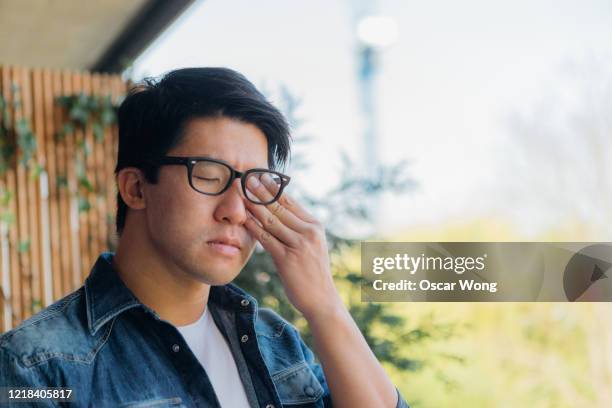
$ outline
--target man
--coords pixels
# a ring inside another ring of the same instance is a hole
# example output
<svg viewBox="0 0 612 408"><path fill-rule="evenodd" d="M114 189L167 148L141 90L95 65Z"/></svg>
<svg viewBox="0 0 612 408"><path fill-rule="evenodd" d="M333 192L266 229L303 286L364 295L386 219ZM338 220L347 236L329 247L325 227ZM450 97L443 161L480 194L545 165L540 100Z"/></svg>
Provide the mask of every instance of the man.
<svg viewBox="0 0 612 408"><path fill-rule="evenodd" d="M112 407L282 407L408 407L369 348L336 291L330 269L323 226L283 190L291 178L273 170L285 163L289 153L289 130L284 118L245 77L229 69L191 68L171 72L158 82L149 80L132 91L119 108L119 146L116 173L118 192L117 228L119 239L116 253L106 252L100 256L83 286L0 337L0 387L65 387L70 389L75 406ZM311 329L320 363L315 362L313 352L304 344L295 328L271 310L257 307L257 300L230 282L241 272L258 242L271 254L289 300L303 314Z"/></svg>

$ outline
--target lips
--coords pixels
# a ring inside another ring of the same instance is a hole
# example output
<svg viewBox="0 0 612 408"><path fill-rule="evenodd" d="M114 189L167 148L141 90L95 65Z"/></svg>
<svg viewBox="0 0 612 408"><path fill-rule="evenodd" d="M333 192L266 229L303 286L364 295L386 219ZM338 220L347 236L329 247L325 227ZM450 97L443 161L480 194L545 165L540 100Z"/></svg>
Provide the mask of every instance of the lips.
<svg viewBox="0 0 612 408"><path fill-rule="evenodd" d="M240 254L240 245L239 241L231 238L218 238L211 240L207 241L207 245L217 253L221 255L230 256L234 256Z"/></svg>
<svg viewBox="0 0 612 408"><path fill-rule="evenodd" d="M239 249L241 248L240 243L238 240L230 238L216 238L218 239L213 239L206 242L209 244L218 244L235 247L235 248Z"/></svg>

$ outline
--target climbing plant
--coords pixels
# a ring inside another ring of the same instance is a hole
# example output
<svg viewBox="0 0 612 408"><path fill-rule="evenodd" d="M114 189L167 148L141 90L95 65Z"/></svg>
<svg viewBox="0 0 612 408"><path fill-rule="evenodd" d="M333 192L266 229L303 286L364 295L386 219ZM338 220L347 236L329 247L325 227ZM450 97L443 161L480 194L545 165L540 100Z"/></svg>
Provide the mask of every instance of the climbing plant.
<svg viewBox="0 0 612 408"><path fill-rule="evenodd" d="M60 141L68 135L74 135L76 150L74 157L75 172L77 179L78 212L88 211L92 206L87 199L87 193L95 192L92 181L88 179L85 165L87 156L91 153L91 147L84 136L89 130L93 133L96 142L102 142L107 129L116 123L117 111L120 98L115 100L109 95L90 95L83 92L73 95L59 96L54 102L64 110L66 119L55 136L56 140ZM24 167L35 180L45 168L36 161L37 138L27 117L13 114L22 110L22 103L19 84L12 82L10 86L10 98L6 99L0 93L0 177L16 164ZM16 220L16 216L11 210L11 203L16 193L5 186L0 189L0 221L4 234ZM31 240L28 236L15 243L19 254L29 251ZM67 175L57 175L57 185L61 188L68 188ZM31 307L33 314L42 308L40 299L33 299ZM9 300L2 291L1 296L5 302ZM19 163L15 162L19 157Z"/></svg>
<svg viewBox="0 0 612 408"><path fill-rule="evenodd" d="M4 175L6 171L10 168L17 154L21 152L20 164L27 168L33 165L33 177L38 176L42 168L39 163L35 162L34 158L37 146L35 135L28 120L24 117L13 120L11 113L11 109L15 112L19 111L22 107L22 103L20 95L20 88L18 84L14 82L10 85L11 99L10 103L0 94L0 114L1 118L0 127L0 176ZM10 203L13 198L14 194L5 187L0 192L0 205L3 211L0 215L0 220L10 226L15 220L15 216L10 210Z"/></svg>
<svg viewBox="0 0 612 408"><path fill-rule="evenodd" d="M11 167L17 154L21 153L19 164L31 170L32 177L37 178L44 167L34 160L37 147L36 138L29 121L24 117L14 120L11 115L11 110L18 111L22 108L18 83L11 83L11 100L9 104L4 97L0 94L0 113L1 117L0 128L0 177ZM56 139L60 140L69 134L76 134L74 130L81 130L84 135L90 128L97 142L103 141L105 130L116 123L116 111L119 103L113 100L110 95L99 96L82 93L58 97L55 102L66 110L67 119L56 134ZM75 154L75 166L79 191L79 211L88 211L92 205L86 200L86 193L94 191L92 182L88 178L85 169L85 161L92 149L84 138L76 140L77 154ZM15 216L10 210L10 202L15 194L4 187L0 193L0 206L2 210L0 220L9 225L14 222ZM57 184L61 187L67 187L68 183L65 175L58 175Z"/></svg>
<svg viewBox="0 0 612 408"><path fill-rule="evenodd" d="M67 120L56 134L58 141L64 138L69 134L79 134L83 135L91 129L97 143L103 141L106 129L116 123L118 104L110 95L89 95L82 92L78 94L58 97L55 101L66 110ZM79 212L85 212L91 210L91 204L87 198L87 193L94 192L93 182L87 176L85 161L87 157L91 152L91 147L84 138L76 140L75 168L77 177L78 195L78 204ZM67 187L67 181L64 176L59 176L58 185ZM76 133L77 129L81 131Z"/></svg>

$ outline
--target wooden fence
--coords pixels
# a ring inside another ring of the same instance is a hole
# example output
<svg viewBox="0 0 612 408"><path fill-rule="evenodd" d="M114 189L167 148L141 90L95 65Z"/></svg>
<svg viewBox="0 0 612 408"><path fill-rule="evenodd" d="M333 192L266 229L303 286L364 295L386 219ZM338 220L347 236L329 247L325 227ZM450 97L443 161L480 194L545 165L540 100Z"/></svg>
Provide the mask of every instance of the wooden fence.
<svg viewBox="0 0 612 408"><path fill-rule="evenodd" d="M36 141L36 147L29 165L21 163L24 154L19 148L6 169L0 176L0 192L2 200L2 216L0 236L0 332L7 331L41 309L81 286L100 252L114 249L115 239L114 222L116 189L113 171L116 161L117 133L115 123L105 128L101 140L94 136L92 129L76 127L74 131L63 134L64 125L69 121L68 110L57 102L57 97L79 95L109 95L116 101L126 92L126 85L119 76L92 73L2 66L0 70L0 92L5 103L2 120L5 129L25 124L29 125ZM78 174L84 171L90 184L83 190ZM81 171L76 165L79 153L82 157ZM80 205L85 199L90 205L89 210Z"/></svg>

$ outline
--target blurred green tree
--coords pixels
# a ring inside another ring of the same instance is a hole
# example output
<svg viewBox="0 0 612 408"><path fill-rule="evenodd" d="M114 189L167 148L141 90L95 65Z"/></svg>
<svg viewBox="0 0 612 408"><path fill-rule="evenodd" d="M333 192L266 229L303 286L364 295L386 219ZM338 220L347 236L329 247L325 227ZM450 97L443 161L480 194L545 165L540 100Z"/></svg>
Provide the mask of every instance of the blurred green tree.
<svg viewBox="0 0 612 408"><path fill-rule="evenodd" d="M324 222L332 267L334 280L349 310L373 352L381 362L388 363L399 370L417 370L424 366L424 361L407 355L414 346L425 341L446 338L452 335L453 327L434 323L433 317L427 322L409 323L407 318L393 310L392 304L368 302L362 302L360 298L362 279L359 267L351 264L351 259L359 258L360 240L335 232L353 222L368 223L371 218L369 200L384 192L404 193L414 188L416 184L405 172L405 162L387 166L380 166L373 174L362 176L345 153L341 153L343 171L339 184L323 195L325 199L317 199L306 193L299 184L299 174L307 169L307 165L299 153L292 157L291 166L293 181L291 194ZM288 300L270 255L258 246L251 259L234 282L250 293L258 300L260 307L270 307L299 329L305 342L312 348L313 343L311 334L304 319ZM303 122L295 115L300 103L285 87L280 87L281 106L293 130L294 145L298 146L310 139L299 130Z"/></svg>

